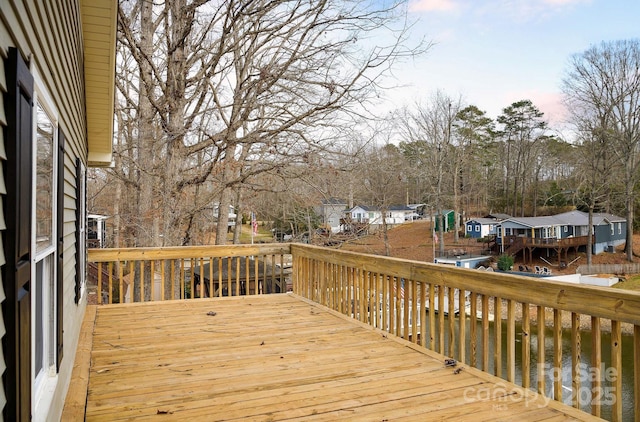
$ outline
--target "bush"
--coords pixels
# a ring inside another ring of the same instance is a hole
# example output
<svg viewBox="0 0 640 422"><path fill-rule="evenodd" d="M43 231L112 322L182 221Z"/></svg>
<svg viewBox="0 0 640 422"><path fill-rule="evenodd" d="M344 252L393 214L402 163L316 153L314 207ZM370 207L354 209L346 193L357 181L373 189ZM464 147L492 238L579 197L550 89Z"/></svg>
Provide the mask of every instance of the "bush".
<svg viewBox="0 0 640 422"><path fill-rule="evenodd" d="M514 263L514 258L510 255L508 255L504 254L506 255L502 255L498 258L497 265L498 269L503 271L507 271L511 269Z"/></svg>

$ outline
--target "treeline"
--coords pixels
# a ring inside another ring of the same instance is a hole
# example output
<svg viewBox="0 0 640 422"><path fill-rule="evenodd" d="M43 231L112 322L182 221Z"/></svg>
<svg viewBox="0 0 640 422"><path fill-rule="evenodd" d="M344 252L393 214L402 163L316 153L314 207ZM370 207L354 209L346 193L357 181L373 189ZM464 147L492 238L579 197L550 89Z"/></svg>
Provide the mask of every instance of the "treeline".
<svg viewBox="0 0 640 422"><path fill-rule="evenodd" d="M638 41L603 43L573 57L563 83L574 129L570 140L559 137L532 101L524 100L508 105L494 121L479 106L469 105L442 92L380 118L377 114L389 71L404 59L426 52L429 42L408 43L407 1L371 6L358 1L232 1L174 0L157 3L140 0L124 0L119 3L115 161L112 169L94 171L89 182L89 211L112 216L112 246L152 246L239 242L240 230L227 234L228 213L215 211L233 207L240 217L255 213L260 221L278 221L307 229L319 220L313 208L330 196L383 208L392 204L425 203L435 211L450 207L467 216L491 211L520 215L541 215L566 205L625 214L632 224L638 175L640 64ZM386 32L387 45L374 45L368 35Z"/></svg>

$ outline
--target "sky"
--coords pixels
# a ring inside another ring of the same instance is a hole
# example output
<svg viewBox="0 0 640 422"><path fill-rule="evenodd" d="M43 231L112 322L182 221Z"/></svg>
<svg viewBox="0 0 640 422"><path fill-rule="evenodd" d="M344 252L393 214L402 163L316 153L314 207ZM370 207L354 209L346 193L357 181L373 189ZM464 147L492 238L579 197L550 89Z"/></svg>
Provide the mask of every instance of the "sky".
<svg viewBox="0 0 640 422"><path fill-rule="evenodd" d="M562 104L561 83L572 55L582 53L591 46L602 42L640 37L640 0L409 0L409 17L417 21L413 31L413 37L424 36L435 44L426 55L405 64L394 73L399 83L406 86L394 90L388 95L395 107L427 99L438 89L453 98L462 97L464 103L476 105L491 118L496 118L504 108L519 100L528 99L541 110L552 128L565 125L567 113Z"/></svg>

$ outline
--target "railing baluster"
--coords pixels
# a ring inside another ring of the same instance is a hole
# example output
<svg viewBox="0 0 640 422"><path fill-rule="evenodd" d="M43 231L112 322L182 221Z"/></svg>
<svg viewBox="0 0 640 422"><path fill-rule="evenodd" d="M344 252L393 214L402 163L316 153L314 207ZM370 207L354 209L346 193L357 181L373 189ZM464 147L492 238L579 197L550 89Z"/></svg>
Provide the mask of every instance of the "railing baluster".
<svg viewBox="0 0 640 422"><path fill-rule="evenodd" d="M394 276L395 284L395 290L394 292L395 296L396 310L395 308L396 313L395 318L396 324L395 335L400 336L403 334L402 328L402 288L400 278Z"/></svg>
<svg viewBox="0 0 640 422"><path fill-rule="evenodd" d="M175 284L176 280L175 275L176 275L175 270L175 261L173 258L170 262L170 271L171 289L170 293L171 297L171 299L175 299L176 298L175 291Z"/></svg>
<svg viewBox="0 0 640 422"><path fill-rule="evenodd" d="M537 377L537 386L539 394L546 395L545 388L545 329L546 323L545 318L545 307L541 306L537 306L537 345L538 343L537 352L538 357L537 360L538 364Z"/></svg>
<svg viewBox="0 0 640 422"><path fill-rule="evenodd" d="M530 342L531 338L530 331L530 309L528 303L522 303L522 331L521 335L522 351L522 386L528 390L530 387Z"/></svg>
<svg viewBox="0 0 640 422"><path fill-rule="evenodd" d="M408 280L400 279L402 291L403 321L403 337L405 340L409 340L410 324L409 318L410 312L409 298L411 289L407 284L411 282Z"/></svg>
<svg viewBox="0 0 640 422"><path fill-rule="evenodd" d="M161 282L160 291L161 289L160 295L160 299L161 301L165 300L165 285L166 273L165 275L166 260L162 260L160 261L161 269Z"/></svg>
<svg viewBox="0 0 640 422"><path fill-rule="evenodd" d="M621 325L619 321L615 320L611 320L611 364L613 375L611 382L611 392L613 396L611 413L613 422L618 422L623 420L622 417L622 348Z"/></svg>
<svg viewBox="0 0 640 422"><path fill-rule="evenodd" d="M442 285L438 285L438 331L439 335L438 342L438 350L440 354L445 354L445 323L444 318L445 314L444 310L445 298L444 299L445 291L445 287Z"/></svg>
<svg viewBox="0 0 640 422"><path fill-rule="evenodd" d="M429 285L429 317L430 337L430 341L429 348L434 351L436 351L436 330L435 307L435 286L432 282Z"/></svg>
<svg viewBox="0 0 640 422"><path fill-rule="evenodd" d="M494 374L499 377L502 377L502 299L498 297L494 297Z"/></svg>
<svg viewBox="0 0 640 422"><path fill-rule="evenodd" d="M184 266L185 259L180 259L180 273L179 277L180 287L180 299L185 299L185 264Z"/></svg>
<svg viewBox="0 0 640 422"><path fill-rule="evenodd" d="M488 372L489 370L489 297L485 294L483 294L481 299L482 301L482 370Z"/></svg>
<svg viewBox="0 0 640 422"><path fill-rule="evenodd" d="M469 315L470 323L470 366L477 367L477 300L478 298L476 293L472 291L470 295L470 317Z"/></svg>
<svg viewBox="0 0 640 422"><path fill-rule="evenodd" d="M458 345L459 343L458 360L464 363L466 360L466 290L459 290L459 328Z"/></svg>
<svg viewBox="0 0 640 422"><path fill-rule="evenodd" d="M123 263L119 261L118 260L116 264L117 266L118 272L119 294L119 303L124 303L124 280Z"/></svg>
<svg viewBox="0 0 640 422"><path fill-rule="evenodd" d="M448 343L447 351L449 356L453 358L455 355L454 347L455 339L455 296L454 289L451 287L447 288L448 310L448 326L449 330Z"/></svg>
<svg viewBox="0 0 640 422"><path fill-rule="evenodd" d="M97 269L98 273L97 274L97 284L98 282L97 289L97 293L98 295L97 302L99 305L103 304L102 299L102 270L103 262L98 262Z"/></svg>
<svg viewBox="0 0 640 422"><path fill-rule="evenodd" d="M129 269L128 273L129 281L129 285L127 291L129 293L131 302L135 302L134 292L135 286L135 274L134 267L135 263L132 259L129 262Z"/></svg>
<svg viewBox="0 0 640 422"><path fill-rule="evenodd" d="M155 261L151 259L150 264L150 276L151 282L150 293L151 291L150 301L155 301Z"/></svg>
<svg viewBox="0 0 640 422"><path fill-rule="evenodd" d="M236 296L240 296L240 270L241 266L240 257L236 257L234 261L235 261L235 294ZM276 256L272 255L272 273L275 278L275 257ZM274 286L275 284L275 279L274 281Z"/></svg>
<svg viewBox="0 0 640 422"><path fill-rule="evenodd" d="M140 266L140 271L141 269L140 276L140 302L144 302L145 300L145 292L144 288L145 280L145 261L141 261Z"/></svg>
<svg viewBox="0 0 640 422"><path fill-rule="evenodd" d="M591 366L595 373L591 380L592 405L591 412L594 416L600 417L601 413L602 395L601 377L602 371L602 360L601 337L601 331L600 318L596 317L591 317L591 333L592 337L591 348Z"/></svg>
<svg viewBox="0 0 640 422"><path fill-rule="evenodd" d="M426 283L422 282L419 287L420 293L420 297L419 301L420 305L420 339L421 339L420 343L422 347L427 347L426 332L427 321L426 320L427 307L426 300L427 297L426 292L427 288L426 287Z"/></svg>
<svg viewBox="0 0 640 422"><path fill-rule="evenodd" d="M507 369L507 379L510 383L515 381L515 342L516 344L515 335L515 304L513 300L509 299L507 301L507 363L506 361Z"/></svg>
<svg viewBox="0 0 640 422"><path fill-rule="evenodd" d="M579 330L580 328L580 315L576 313L572 312L571 315L572 324L571 329L572 357L572 405L576 408L581 408L581 396L580 392L581 386L581 373L580 369L581 359L581 338Z"/></svg>
<svg viewBox="0 0 640 422"><path fill-rule="evenodd" d="M382 274L383 294L382 301L383 325L382 329L388 332L392 331L391 330L390 325L389 319L390 320L389 310L390 306L390 293L388 276Z"/></svg>
<svg viewBox="0 0 640 422"><path fill-rule="evenodd" d="M554 333L553 342L554 346L553 367L554 371L553 388L554 399L558 401L562 401L562 376L561 378L562 370L562 311L558 309L554 308Z"/></svg>
<svg viewBox="0 0 640 422"><path fill-rule="evenodd" d="M113 263L111 260L108 264L108 272L109 276L108 277L109 297L109 302L107 303L112 304L113 302Z"/></svg>

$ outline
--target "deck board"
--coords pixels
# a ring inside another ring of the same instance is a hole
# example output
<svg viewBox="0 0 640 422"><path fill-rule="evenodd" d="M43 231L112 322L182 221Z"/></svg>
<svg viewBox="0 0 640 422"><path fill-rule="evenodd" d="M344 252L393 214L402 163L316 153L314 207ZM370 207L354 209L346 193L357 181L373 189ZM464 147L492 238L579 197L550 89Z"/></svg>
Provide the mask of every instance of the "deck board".
<svg viewBox="0 0 640 422"><path fill-rule="evenodd" d="M545 406L543 398L467 366L457 375L443 364L442 356L350 319L292 294L286 294L138 304L101 306L87 316L96 320L82 325L93 334L82 336L90 339L90 353L80 353L77 359L90 359L90 366L77 361L75 367L88 369L90 374L73 373L80 380L87 379L85 419L89 421L146 420L343 420L493 420L500 419L517 421L592 419L589 415L555 402ZM84 401L77 387L66 402L76 404Z"/></svg>

